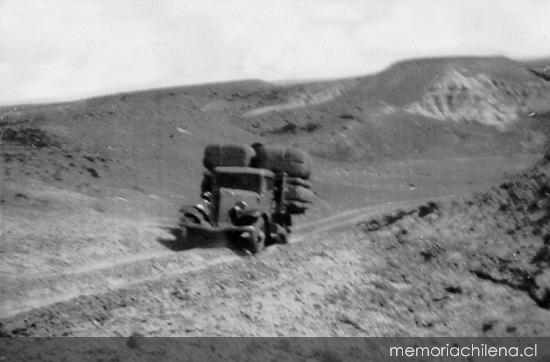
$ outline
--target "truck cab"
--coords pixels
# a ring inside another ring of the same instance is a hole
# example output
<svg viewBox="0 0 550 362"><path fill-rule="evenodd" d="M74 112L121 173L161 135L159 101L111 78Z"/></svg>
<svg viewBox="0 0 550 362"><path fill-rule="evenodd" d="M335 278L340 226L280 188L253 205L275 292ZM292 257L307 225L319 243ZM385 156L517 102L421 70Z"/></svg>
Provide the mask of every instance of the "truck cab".
<svg viewBox="0 0 550 362"><path fill-rule="evenodd" d="M269 170L244 167L217 167L212 174L212 180L211 191L205 191L206 193L210 192L210 195L203 193L205 197L211 196L209 217L211 224L216 226L239 225L247 224L254 219L259 217L263 214L268 215L273 212L275 208L274 191L274 179L275 175Z"/></svg>

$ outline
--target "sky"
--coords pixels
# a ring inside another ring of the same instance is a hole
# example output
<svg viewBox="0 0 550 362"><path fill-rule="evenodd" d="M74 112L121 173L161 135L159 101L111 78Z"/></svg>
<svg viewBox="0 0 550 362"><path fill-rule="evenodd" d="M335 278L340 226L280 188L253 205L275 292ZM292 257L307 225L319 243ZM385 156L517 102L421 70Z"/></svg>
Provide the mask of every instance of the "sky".
<svg viewBox="0 0 550 362"><path fill-rule="evenodd" d="M550 56L550 0L234 0L0 0L0 105L71 100L124 91L240 79L261 79L269 81L342 77L376 72L399 60L418 57L465 55L503 55L518 59Z"/></svg>

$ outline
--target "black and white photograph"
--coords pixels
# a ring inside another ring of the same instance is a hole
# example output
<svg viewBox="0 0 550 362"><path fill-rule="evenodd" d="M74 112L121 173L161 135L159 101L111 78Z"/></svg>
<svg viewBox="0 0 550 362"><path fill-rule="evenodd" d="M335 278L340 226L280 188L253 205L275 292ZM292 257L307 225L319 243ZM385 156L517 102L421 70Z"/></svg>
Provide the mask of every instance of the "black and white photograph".
<svg viewBox="0 0 550 362"><path fill-rule="evenodd" d="M137 351L153 337L550 337L550 0L346 0L0 0L0 337L116 337ZM304 360L326 362L345 361L341 355L303 352Z"/></svg>

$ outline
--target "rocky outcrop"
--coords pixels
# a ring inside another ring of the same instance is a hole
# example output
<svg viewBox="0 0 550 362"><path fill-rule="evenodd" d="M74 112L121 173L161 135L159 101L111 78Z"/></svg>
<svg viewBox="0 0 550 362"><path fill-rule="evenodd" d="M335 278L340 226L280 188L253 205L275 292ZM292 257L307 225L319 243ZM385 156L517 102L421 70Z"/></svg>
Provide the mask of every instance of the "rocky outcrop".
<svg viewBox="0 0 550 362"><path fill-rule="evenodd" d="M494 126L502 130L506 129L523 115L535 112L549 111L550 107L550 86L540 82L531 81L523 83L500 80L484 73L472 74L464 70L450 68L443 76L433 83L423 95L419 101L412 103L405 109L409 112L441 120L464 121L478 122L482 124Z"/></svg>

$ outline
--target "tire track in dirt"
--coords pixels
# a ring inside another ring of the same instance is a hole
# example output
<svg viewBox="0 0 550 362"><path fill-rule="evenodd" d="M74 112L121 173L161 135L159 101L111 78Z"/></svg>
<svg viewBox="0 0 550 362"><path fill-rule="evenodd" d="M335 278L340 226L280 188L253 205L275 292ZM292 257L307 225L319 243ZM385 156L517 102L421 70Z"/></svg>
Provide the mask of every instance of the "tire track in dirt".
<svg viewBox="0 0 550 362"><path fill-rule="evenodd" d="M398 201L383 203L362 208L349 210L312 222L299 225L293 229L298 233L292 238L291 242L300 242L313 233L318 233L337 230L338 229L347 227L361 221L365 218L380 213L385 213L400 208L408 208L431 201L445 201L459 196L461 194L449 194L449 195Z"/></svg>
<svg viewBox="0 0 550 362"><path fill-rule="evenodd" d="M127 288L140 284L206 269L222 264L236 263L242 260L242 256L225 247L225 242L219 238L204 249L197 247L187 250L176 252L169 250L146 255L137 255L112 265L80 269L78 272L55 275L32 279L22 279L10 287L15 290L26 291L18 297L8 300L4 300L0 309L0 319L12 317L17 314L44 307L57 303L69 301L80 296L92 296ZM383 213L389 212L398 208L410 208L429 201L443 201L457 196L457 194L391 202L346 211L315 221L295 226L289 243L298 243L308 240L311 236L348 227L368 217Z"/></svg>

